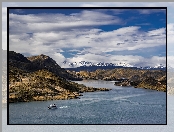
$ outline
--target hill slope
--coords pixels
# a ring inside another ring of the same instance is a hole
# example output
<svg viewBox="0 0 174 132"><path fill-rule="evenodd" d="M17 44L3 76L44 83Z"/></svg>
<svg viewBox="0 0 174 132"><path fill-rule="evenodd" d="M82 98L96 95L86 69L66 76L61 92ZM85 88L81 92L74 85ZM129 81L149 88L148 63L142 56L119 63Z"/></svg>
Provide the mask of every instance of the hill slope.
<svg viewBox="0 0 174 132"><path fill-rule="evenodd" d="M80 93L86 92L103 91L107 91L110 89L103 88L99 88L87 87L67 80L74 76L68 73L57 64L54 60L49 57L44 55L36 56L29 58L29 59L25 57L21 54L9 51L9 102L16 102L35 101L54 100L71 99L80 98L78 97L82 95Z"/></svg>
<svg viewBox="0 0 174 132"><path fill-rule="evenodd" d="M27 58L22 55L22 54L14 52L15 51L9 51L9 65L15 67L20 68L18 69L24 70L29 72L33 72L38 70L45 69L65 79L72 80L83 80L79 78L77 78L74 76L68 73L65 69L60 67L53 59L48 56L42 54L37 56L27 57Z"/></svg>

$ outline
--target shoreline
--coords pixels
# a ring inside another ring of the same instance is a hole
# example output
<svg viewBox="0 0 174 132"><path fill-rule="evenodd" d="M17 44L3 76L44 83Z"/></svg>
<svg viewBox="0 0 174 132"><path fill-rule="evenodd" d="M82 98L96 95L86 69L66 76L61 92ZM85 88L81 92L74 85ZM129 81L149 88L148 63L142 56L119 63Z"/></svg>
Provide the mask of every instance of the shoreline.
<svg viewBox="0 0 174 132"><path fill-rule="evenodd" d="M33 96L32 99L28 100L30 99L23 100L21 101L15 98L9 98L10 102L9 100L9 103L24 102L40 101L56 100L68 100L75 99L79 99L81 98L79 97L84 95L81 93L92 92L96 92L105 91L109 91L113 89L105 88L99 88L89 87L85 87L81 89L79 90L81 91L75 92L67 92L67 91L61 94L59 94L52 96Z"/></svg>
<svg viewBox="0 0 174 132"><path fill-rule="evenodd" d="M133 83L135 82L131 81L125 81L127 82L124 81L110 80L94 79L84 79L81 81L97 81L95 80L100 81L114 82L115 84L114 83L115 86L128 87L128 86L136 88L140 88L154 90L158 91L167 92L166 88L162 87L164 88L161 88L162 86L157 87L155 84L154 87L147 85L149 84L139 85L144 81L140 81L139 84L135 85Z"/></svg>

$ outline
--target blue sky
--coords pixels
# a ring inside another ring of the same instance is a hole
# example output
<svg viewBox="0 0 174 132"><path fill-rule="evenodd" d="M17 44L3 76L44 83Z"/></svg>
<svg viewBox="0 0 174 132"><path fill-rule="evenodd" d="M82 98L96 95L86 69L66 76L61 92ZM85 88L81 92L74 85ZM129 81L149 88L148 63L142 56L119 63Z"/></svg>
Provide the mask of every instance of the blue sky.
<svg viewBox="0 0 174 132"><path fill-rule="evenodd" d="M116 63L123 62L135 66L155 66L161 64L166 65L166 9L115 9L93 9L85 8L83 9L10 9L9 13L9 34L10 32L9 41L9 48L26 56L45 54L55 59L60 66L67 67L61 63L64 61L72 62L89 61L95 63L99 62Z"/></svg>

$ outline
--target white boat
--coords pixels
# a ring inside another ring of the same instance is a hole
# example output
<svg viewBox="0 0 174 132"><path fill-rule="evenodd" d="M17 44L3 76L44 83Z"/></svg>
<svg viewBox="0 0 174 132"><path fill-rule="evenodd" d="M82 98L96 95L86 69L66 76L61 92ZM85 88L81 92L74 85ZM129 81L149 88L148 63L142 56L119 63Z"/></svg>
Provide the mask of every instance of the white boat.
<svg viewBox="0 0 174 132"><path fill-rule="evenodd" d="M54 104L50 104L52 105L48 106L48 109L57 109L57 106Z"/></svg>

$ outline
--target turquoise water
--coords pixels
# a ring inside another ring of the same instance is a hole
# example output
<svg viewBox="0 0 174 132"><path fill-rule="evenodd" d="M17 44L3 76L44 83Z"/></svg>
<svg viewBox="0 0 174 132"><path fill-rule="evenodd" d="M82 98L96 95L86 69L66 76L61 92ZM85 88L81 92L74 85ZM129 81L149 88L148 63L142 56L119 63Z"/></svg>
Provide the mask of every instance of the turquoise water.
<svg viewBox="0 0 174 132"><path fill-rule="evenodd" d="M166 124L166 92L160 92L151 90L129 87L124 87L114 86L114 82L104 81L78 81L78 83L82 83L88 86L99 87L112 88L112 91L98 92L93 92L83 93L83 96L80 97L80 99L64 100L46 101L41 101L25 103L10 103L9 108L9 123L12 124ZM48 110L47 106L52 103L55 103L58 107L58 109L52 110Z"/></svg>

